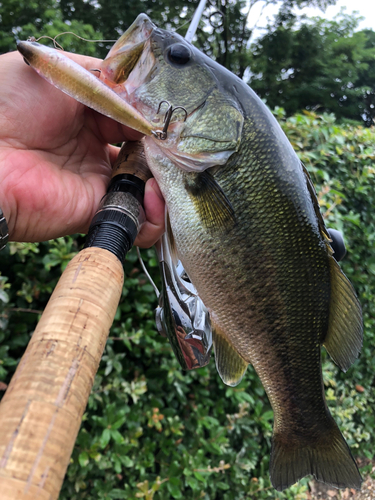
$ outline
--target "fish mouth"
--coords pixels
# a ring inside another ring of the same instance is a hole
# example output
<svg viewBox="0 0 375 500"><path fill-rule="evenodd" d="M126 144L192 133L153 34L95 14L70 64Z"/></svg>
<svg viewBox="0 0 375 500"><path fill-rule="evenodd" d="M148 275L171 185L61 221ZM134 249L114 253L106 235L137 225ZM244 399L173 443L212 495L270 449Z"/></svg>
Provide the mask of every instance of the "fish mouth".
<svg viewBox="0 0 375 500"><path fill-rule="evenodd" d="M156 26L152 22L146 14L140 14L134 22L113 46L104 60L101 65L101 70L106 81L114 85L119 85L124 84L140 59L145 49L146 42L149 40Z"/></svg>

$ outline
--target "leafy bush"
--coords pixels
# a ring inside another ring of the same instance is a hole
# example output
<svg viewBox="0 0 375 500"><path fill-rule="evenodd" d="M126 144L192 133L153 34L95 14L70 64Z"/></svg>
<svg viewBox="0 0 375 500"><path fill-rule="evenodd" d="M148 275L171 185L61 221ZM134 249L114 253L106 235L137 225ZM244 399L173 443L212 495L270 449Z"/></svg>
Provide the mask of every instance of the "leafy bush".
<svg viewBox="0 0 375 500"><path fill-rule="evenodd" d="M253 369L249 368L243 382L236 388L225 387L217 375L213 360L209 366L193 372L182 373L166 340L156 333L154 321L155 296L140 267L133 248L124 265L126 276L122 297L88 405L61 494L61 500L95 499L245 499L306 498L307 478L283 493L275 492L269 482L268 471L272 418L272 411L264 391ZM342 374L326 355L323 366L328 404L356 456L372 458L374 446L374 386L375 360L373 350L375 331L375 256L373 252L375 235L375 184L374 153L375 131L355 125L338 125L332 115L301 114L285 120L281 109L276 112L293 145L313 177L327 225L342 230L349 250L342 267L357 290L364 310L365 334L364 347L360 358L347 374ZM0 381L8 383L50 294L66 264L82 244L82 236L74 236L39 244L10 244L1 254L0 272ZM154 278L158 281L158 268L153 250L145 250L143 257Z"/></svg>

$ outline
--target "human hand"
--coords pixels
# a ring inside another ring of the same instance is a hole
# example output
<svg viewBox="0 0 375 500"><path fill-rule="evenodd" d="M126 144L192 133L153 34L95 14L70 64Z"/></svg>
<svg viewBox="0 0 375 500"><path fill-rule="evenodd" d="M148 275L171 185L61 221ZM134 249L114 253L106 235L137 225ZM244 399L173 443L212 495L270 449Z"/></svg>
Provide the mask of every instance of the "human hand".
<svg viewBox="0 0 375 500"><path fill-rule="evenodd" d="M13 52L0 56L0 204L8 224L10 241L41 241L79 232L86 232L104 194L111 175L111 167L116 159L119 149L109 144L142 138L140 134L84 106L43 80L34 70L26 65L19 53ZM162 235L164 223L164 201L155 180L151 178L146 185L144 204L147 221L143 226L135 242L138 246L149 247ZM101 64L99 59L67 53L68 56L87 69L96 68Z"/></svg>

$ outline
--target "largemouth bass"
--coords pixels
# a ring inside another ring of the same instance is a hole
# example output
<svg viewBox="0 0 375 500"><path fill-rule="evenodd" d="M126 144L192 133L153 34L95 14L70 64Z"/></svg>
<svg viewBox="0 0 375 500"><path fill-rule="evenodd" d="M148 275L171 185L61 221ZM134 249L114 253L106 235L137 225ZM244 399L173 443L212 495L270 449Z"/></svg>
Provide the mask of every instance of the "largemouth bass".
<svg viewBox="0 0 375 500"><path fill-rule="evenodd" d="M246 84L177 35L158 28L142 14L113 47L102 65L101 80L157 128L162 129L166 102L175 110L165 136L158 134L143 138L149 166L160 187L168 208L168 236L175 255L180 260L211 316L216 365L223 382L233 386L240 382L249 363L253 365L264 386L274 411L274 425L270 467L271 482L277 490L283 490L308 474L332 486L361 488L361 475L347 445L325 402L321 363L321 345L325 347L336 364L345 372L358 356L362 343L362 322L361 309L352 287L336 262L311 181L277 122L264 104Z"/></svg>

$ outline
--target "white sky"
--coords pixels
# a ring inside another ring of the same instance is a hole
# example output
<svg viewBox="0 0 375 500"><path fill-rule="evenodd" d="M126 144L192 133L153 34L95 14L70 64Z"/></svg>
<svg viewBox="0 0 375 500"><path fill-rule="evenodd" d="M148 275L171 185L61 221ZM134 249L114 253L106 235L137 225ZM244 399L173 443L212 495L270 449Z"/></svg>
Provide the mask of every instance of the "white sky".
<svg viewBox="0 0 375 500"><path fill-rule="evenodd" d="M336 5L328 7L324 13L320 9L314 8L307 8L295 11L301 14L305 14L308 16L317 16L331 19L340 12L342 7L346 7L346 13L350 14L354 11L358 11L361 16L365 18L360 24L359 29L372 28L375 32L375 0L337 0ZM278 8L274 6L269 6L264 10L262 15L258 24L258 28L267 26L267 18L273 19L273 15L277 13ZM256 4L252 11L251 16L253 20L258 19L261 11L261 2ZM263 32L259 31L255 34L258 36ZM250 19L250 25L254 24Z"/></svg>

